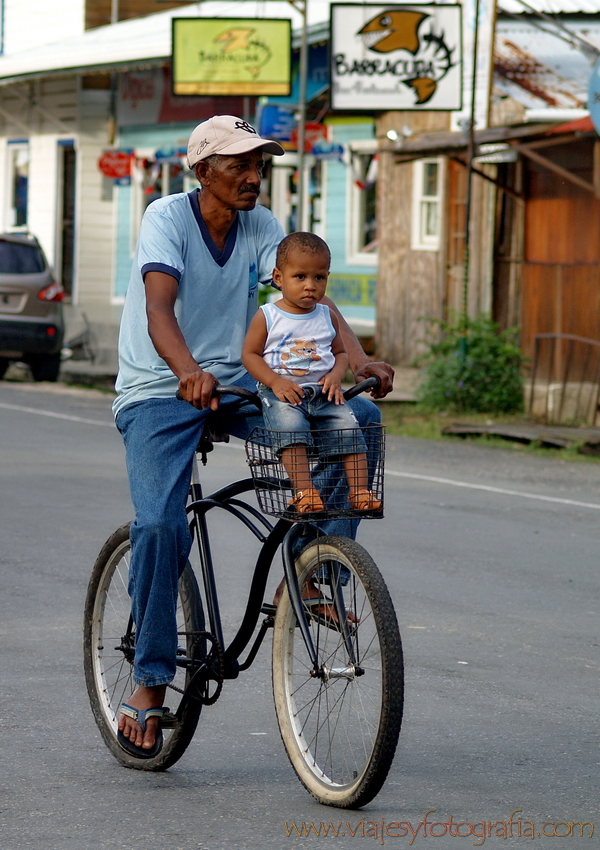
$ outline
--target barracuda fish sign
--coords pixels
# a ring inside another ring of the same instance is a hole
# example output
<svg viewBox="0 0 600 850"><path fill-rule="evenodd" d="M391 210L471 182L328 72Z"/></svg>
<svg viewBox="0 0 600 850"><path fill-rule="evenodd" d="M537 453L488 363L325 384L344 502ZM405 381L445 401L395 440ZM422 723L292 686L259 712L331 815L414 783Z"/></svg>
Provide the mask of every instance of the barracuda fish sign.
<svg viewBox="0 0 600 850"><path fill-rule="evenodd" d="M457 5L384 6L349 4L331 4L331 63L332 107L339 110L456 110L461 108L462 96L461 25L461 7Z"/></svg>

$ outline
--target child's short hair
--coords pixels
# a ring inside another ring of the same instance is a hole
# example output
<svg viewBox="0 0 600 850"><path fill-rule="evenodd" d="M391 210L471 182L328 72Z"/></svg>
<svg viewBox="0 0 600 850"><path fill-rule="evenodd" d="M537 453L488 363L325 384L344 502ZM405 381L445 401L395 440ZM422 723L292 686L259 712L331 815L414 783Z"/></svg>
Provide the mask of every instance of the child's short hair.
<svg viewBox="0 0 600 850"><path fill-rule="evenodd" d="M322 238L313 233L300 231L292 233L284 238L279 245L276 256L276 266L280 269L287 263L290 254L293 250L298 249L315 254L322 254L326 255L329 263L331 262L331 255L329 247Z"/></svg>

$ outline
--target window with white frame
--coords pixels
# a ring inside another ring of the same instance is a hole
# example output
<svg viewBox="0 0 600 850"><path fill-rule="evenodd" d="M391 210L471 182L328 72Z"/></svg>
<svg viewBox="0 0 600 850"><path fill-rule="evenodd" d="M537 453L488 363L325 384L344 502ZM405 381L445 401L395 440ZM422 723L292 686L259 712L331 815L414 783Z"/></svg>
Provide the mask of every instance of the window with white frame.
<svg viewBox="0 0 600 850"><path fill-rule="evenodd" d="M412 229L411 240L411 246L413 250L439 250L440 242L444 163L443 158L428 158L415 161L413 165Z"/></svg>
<svg viewBox="0 0 600 850"><path fill-rule="evenodd" d="M7 194L7 229L26 229L28 222L28 190L29 168L29 145L27 140L9 140L7 147L7 185L8 189Z"/></svg>
<svg viewBox="0 0 600 850"><path fill-rule="evenodd" d="M351 143L349 147L350 164L348 182L348 251L347 262L362 265L377 265L377 230L376 207L377 162L377 148L374 139Z"/></svg>

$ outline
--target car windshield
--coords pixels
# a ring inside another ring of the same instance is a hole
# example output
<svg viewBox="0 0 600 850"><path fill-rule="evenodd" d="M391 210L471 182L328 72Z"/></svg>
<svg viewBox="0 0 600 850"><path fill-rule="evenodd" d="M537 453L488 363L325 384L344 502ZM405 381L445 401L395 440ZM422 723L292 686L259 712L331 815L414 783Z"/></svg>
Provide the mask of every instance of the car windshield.
<svg viewBox="0 0 600 850"><path fill-rule="evenodd" d="M34 245L28 245L10 241L0 240L0 274L34 274L44 271L44 261L40 249Z"/></svg>

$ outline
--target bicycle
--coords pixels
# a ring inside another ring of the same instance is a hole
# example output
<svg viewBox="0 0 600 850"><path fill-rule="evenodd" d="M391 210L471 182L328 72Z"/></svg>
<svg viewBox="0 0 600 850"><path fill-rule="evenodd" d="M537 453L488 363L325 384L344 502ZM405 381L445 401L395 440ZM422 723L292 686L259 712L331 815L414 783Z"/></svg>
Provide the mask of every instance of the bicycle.
<svg viewBox="0 0 600 850"><path fill-rule="evenodd" d="M132 675L136 636L127 589L129 554L129 524L119 527L104 544L93 569L85 604L84 627L84 661L86 684L95 720L110 752L126 767L152 771L164 771L181 757L192 739L203 707L217 702L225 680L234 679L251 666L268 631L273 630L272 663L273 692L280 733L289 759L303 786L322 804L355 809L371 801L382 787L392 763L401 726L403 701L403 664L401 640L391 598L379 570L364 548L349 538L323 535L312 518L290 515L287 494L291 483L273 472L278 462L277 452L261 436L254 445L247 453L253 476L228 485L205 497L202 492L196 458L187 509L199 559L202 594L189 561L179 581L177 675L168 692L176 705L161 721L165 743L154 759L140 759L121 749L116 736L119 707L135 688ZM242 621L229 645L225 645L206 515L219 509L240 522L261 544ZM277 605L263 601L270 568L278 548L282 549L286 586ZM206 426L197 450L204 464L215 439ZM379 446L369 464L382 492L382 455ZM225 392L260 403L254 394L237 387L219 387L218 392ZM377 379L368 379L345 393L347 399L373 386ZM316 537L294 558L294 545L301 545L307 526ZM261 510L239 497L256 492ZM318 591L317 602L305 593ZM264 513L279 517L274 524ZM353 514L342 507L339 515Z"/></svg>

